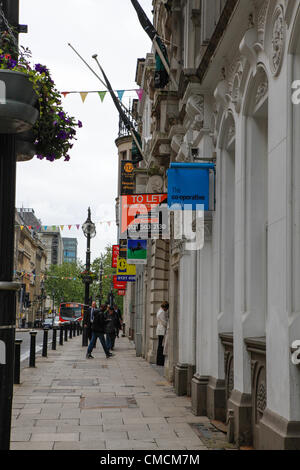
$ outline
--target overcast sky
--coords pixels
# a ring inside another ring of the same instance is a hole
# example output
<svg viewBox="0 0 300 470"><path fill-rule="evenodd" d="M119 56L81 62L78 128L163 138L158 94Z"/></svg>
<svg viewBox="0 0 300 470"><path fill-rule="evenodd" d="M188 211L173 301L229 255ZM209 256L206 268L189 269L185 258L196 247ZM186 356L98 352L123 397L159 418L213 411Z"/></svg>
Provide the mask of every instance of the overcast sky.
<svg viewBox="0 0 300 470"><path fill-rule="evenodd" d="M83 104L79 94L71 94L62 99L64 108L69 114L82 121L84 127L77 132L78 139L70 153L71 159L68 163L58 159L55 163L35 158L28 162L17 163L17 184L16 207L33 208L37 217L41 219L43 225L66 225L61 233L63 237L78 237L78 257L85 262L86 241L80 229L73 227L69 230L67 225L84 223L87 217L87 208L91 207L92 219L96 224L97 235L91 242L91 256L92 260L99 256L106 245L116 243L115 206L115 199L117 195L117 150L115 143L118 133L118 114L108 93L102 104L98 94L89 94ZM151 49L151 41L141 27L130 0L53 0L49 2L37 0L20 0L20 24L28 24L28 34L20 34L20 43L32 49L33 63L45 64L50 70L58 91L85 91L104 90L103 86L80 60L68 45L69 42L98 73L100 71L91 56L96 53L103 68L115 90L138 88L135 82L135 76L137 59L144 57ZM152 0L140 0L141 5L151 20ZM123 99L124 104L128 105L129 100L137 97L136 92L126 92ZM109 227L107 223L99 224L108 221L113 221Z"/></svg>

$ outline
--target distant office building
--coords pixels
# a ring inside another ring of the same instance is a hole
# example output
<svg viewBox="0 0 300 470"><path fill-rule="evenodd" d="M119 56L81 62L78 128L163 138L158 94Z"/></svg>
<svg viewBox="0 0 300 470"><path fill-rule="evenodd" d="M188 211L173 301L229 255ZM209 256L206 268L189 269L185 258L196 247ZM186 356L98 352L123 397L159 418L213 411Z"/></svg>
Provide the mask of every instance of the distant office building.
<svg viewBox="0 0 300 470"><path fill-rule="evenodd" d="M62 238L63 244L63 261L66 262L77 262L77 247L78 243L77 238Z"/></svg>
<svg viewBox="0 0 300 470"><path fill-rule="evenodd" d="M61 234L59 229L53 230L50 228L43 226L41 220L37 218L33 209L22 208L17 210L18 214L20 215L24 222L25 226L31 227L31 231L38 236L46 248L47 260L47 270L51 264L60 265L63 263L63 244Z"/></svg>
<svg viewBox="0 0 300 470"><path fill-rule="evenodd" d="M63 262L63 245L61 236L60 231L49 231L49 232L42 227L40 233L39 231L39 236L42 241L46 246L47 256L47 269L52 265L61 265Z"/></svg>

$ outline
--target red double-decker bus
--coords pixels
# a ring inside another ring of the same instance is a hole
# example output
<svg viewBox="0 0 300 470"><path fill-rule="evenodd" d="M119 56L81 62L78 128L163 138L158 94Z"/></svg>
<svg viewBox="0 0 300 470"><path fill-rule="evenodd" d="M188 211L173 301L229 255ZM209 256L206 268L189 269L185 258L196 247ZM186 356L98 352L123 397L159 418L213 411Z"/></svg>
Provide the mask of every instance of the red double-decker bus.
<svg viewBox="0 0 300 470"><path fill-rule="evenodd" d="M64 302L66 303L61 303L59 307L59 322L62 323L69 322L73 322L77 321L80 322L83 320L84 310L84 304L82 304L71 302Z"/></svg>

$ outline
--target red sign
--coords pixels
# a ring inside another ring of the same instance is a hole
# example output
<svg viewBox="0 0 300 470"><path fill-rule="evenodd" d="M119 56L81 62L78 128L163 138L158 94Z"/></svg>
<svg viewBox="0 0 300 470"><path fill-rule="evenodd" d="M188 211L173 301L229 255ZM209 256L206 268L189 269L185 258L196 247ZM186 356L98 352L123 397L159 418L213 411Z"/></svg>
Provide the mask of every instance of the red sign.
<svg viewBox="0 0 300 470"><path fill-rule="evenodd" d="M114 275L113 278L113 285L115 289L126 290L126 285L127 285L126 281L118 281L117 279L117 275Z"/></svg>
<svg viewBox="0 0 300 470"><path fill-rule="evenodd" d="M168 217L167 194L152 194L136 194L124 196L121 196L121 225L120 223L121 231L120 238L138 238L143 239L154 238L154 235L164 234L166 237L168 232Z"/></svg>
<svg viewBox="0 0 300 470"><path fill-rule="evenodd" d="M121 296L125 296L126 294L126 290L118 290L118 295Z"/></svg>
<svg viewBox="0 0 300 470"><path fill-rule="evenodd" d="M113 245L112 250L112 266L113 268L117 268L117 262L119 254L119 245Z"/></svg>

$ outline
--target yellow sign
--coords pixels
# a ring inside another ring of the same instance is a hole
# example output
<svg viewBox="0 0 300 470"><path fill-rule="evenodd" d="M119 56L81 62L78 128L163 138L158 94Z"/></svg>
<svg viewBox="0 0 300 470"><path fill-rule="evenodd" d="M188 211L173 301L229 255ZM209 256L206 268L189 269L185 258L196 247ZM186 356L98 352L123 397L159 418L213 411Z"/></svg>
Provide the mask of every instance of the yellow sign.
<svg viewBox="0 0 300 470"><path fill-rule="evenodd" d="M136 266L127 264L127 263L126 259L122 258L118 258L117 267L117 275L119 276L124 275L135 276L136 274Z"/></svg>

